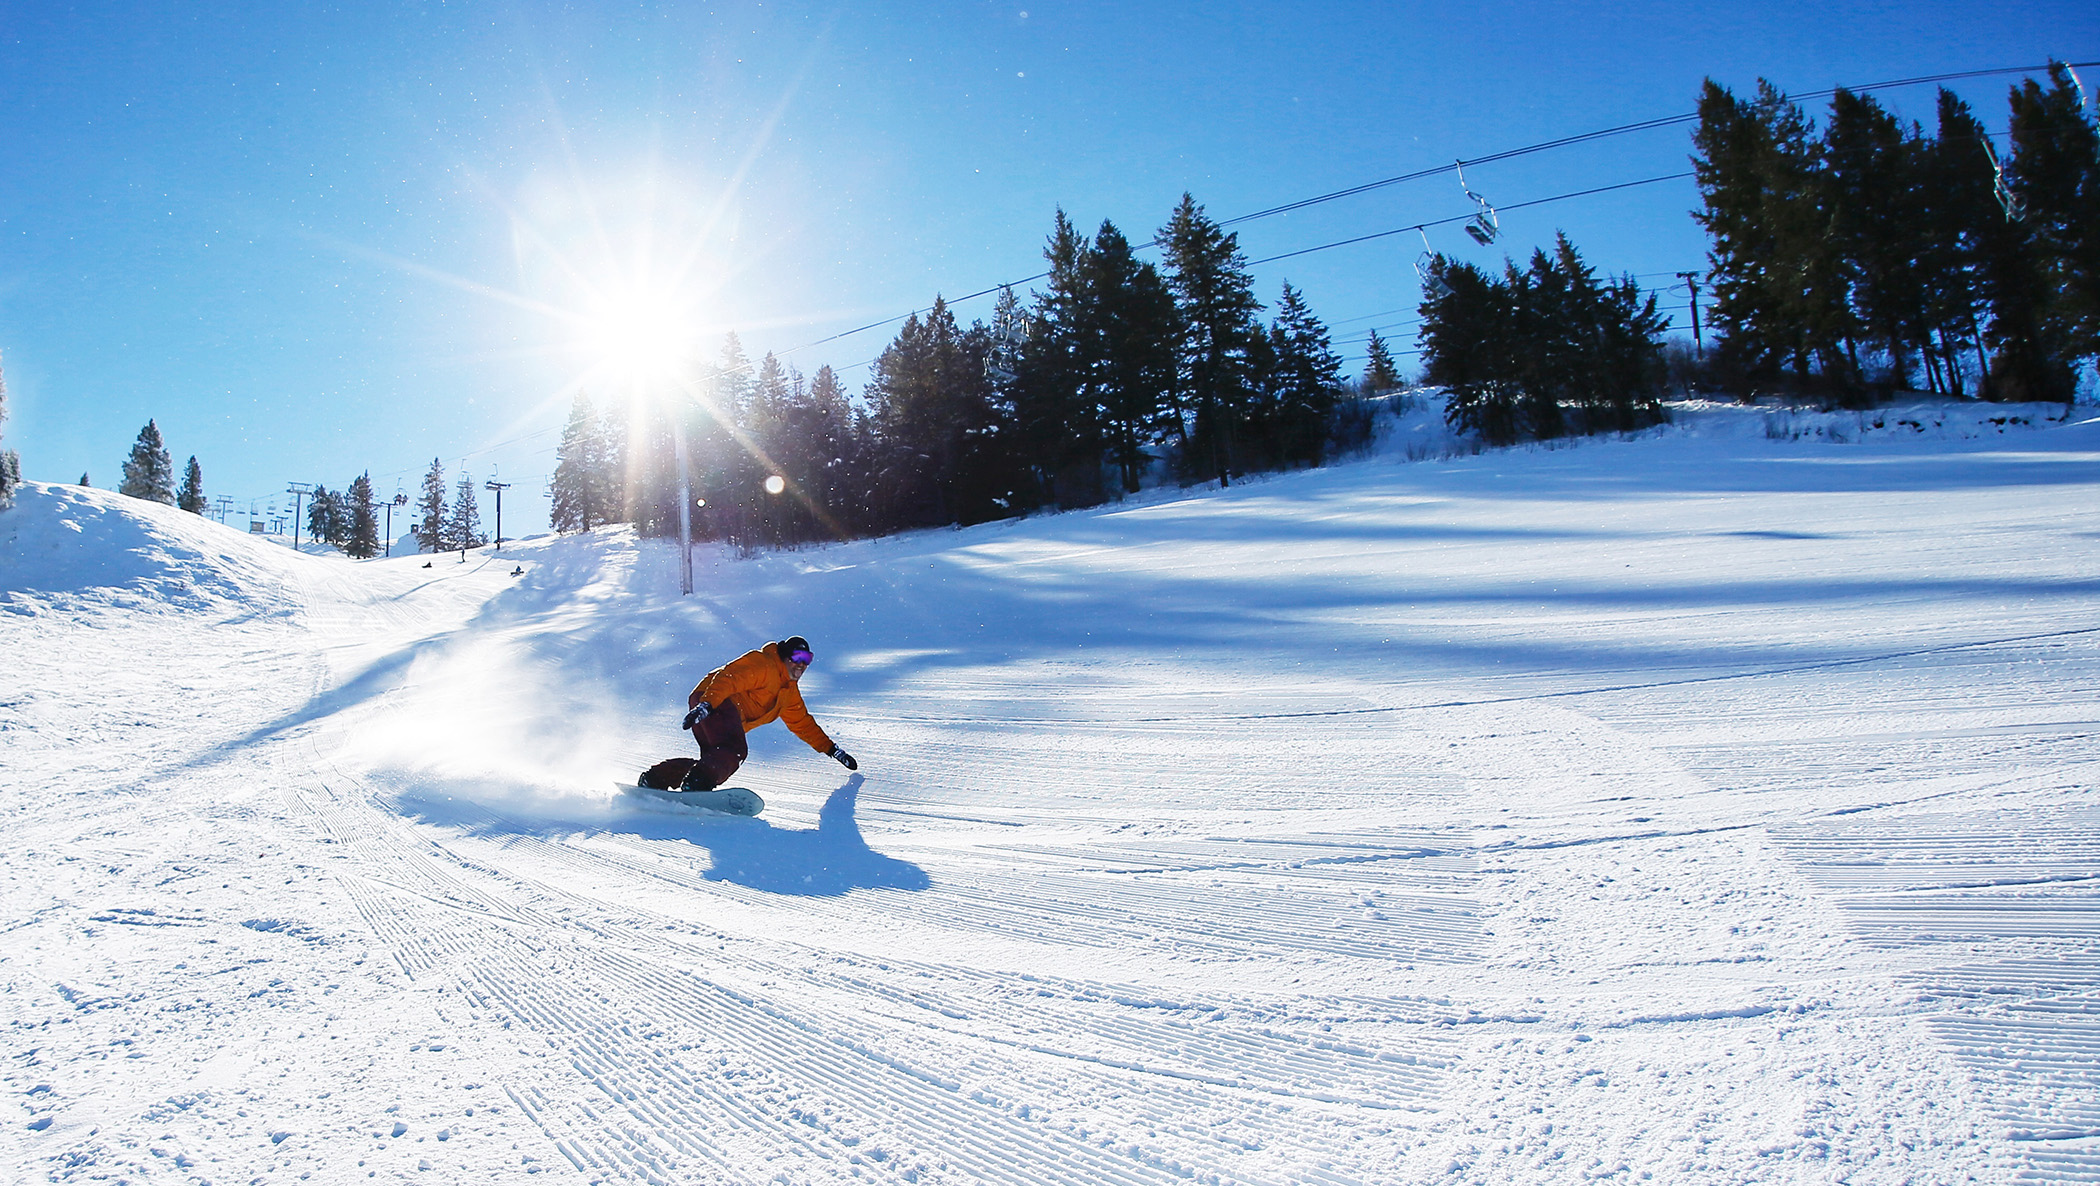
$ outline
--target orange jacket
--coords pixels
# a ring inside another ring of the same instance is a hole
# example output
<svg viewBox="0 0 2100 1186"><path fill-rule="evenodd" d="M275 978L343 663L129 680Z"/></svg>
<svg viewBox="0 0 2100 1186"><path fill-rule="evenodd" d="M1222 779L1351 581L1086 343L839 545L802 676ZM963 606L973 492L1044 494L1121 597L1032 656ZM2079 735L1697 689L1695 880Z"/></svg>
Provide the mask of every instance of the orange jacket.
<svg viewBox="0 0 2100 1186"><path fill-rule="evenodd" d="M791 730L819 753L829 753L835 745L809 714L794 679L790 678L788 664L779 656L777 643L767 643L762 649L751 651L707 674L688 696L689 708L706 699L712 709L732 700L740 710L746 733L780 718Z"/></svg>

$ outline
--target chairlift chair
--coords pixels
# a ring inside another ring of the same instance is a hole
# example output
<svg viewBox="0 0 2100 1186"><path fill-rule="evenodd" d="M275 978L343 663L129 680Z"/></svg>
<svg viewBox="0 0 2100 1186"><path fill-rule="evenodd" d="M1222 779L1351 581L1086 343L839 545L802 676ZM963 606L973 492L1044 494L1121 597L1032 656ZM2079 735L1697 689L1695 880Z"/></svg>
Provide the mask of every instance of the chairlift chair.
<svg viewBox="0 0 2100 1186"><path fill-rule="evenodd" d="M2025 216L2024 205L2019 196L2013 191L2002 162L1990 140L1988 133L1981 133L1978 137L1993 170L1994 176L1993 185L1994 195L2001 206L2008 221L2019 221Z"/></svg>
<svg viewBox="0 0 2100 1186"><path fill-rule="evenodd" d="M1455 161L1454 164L1462 190L1476 205L1479 211L1464 224L1465 232L1483 247L1492 245L1499 235L1499 219L1496 211L1488 201L1470 189L1464 179L1462 161Z"/></svg>
<svg viewBox="0 0 2100 1186"><path fill-rule="evenodd" d="M1454 294L1452 287L1437 274L1432 267L1436 256L1428 241L1425 229L1419 225L1415 228L1422 237L1424 250L1417 258L1414 265L1419 281L1424 288L1430 290L1436 298L1447 298Z"/></svg>
<svg viewBox="0 0 2100 1186"><path fill-rule="evenodd" d="M992 349L987 352L985 370L988 377L1001 384L1012 383L1018 374L1011 364L1021 347L1032 336L1032 325L1028 318L1021 317L999 326L995 332Z"/></svg>

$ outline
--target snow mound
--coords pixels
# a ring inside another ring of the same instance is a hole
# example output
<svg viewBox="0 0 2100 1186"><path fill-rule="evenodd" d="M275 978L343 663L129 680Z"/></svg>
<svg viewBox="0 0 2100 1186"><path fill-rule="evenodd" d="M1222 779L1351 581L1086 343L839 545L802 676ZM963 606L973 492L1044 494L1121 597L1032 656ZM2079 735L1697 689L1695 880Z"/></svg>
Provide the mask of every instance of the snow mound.
<svg viewBox="0 0 2100 1186"><path fill-rule="evenodd" d="M100 489L25 481L11 510L0 512L0 608L13 614L76 613L98 608L137 612L221 612L236 606L257 613L288 615L294 611L297 568L314 562L192 513Z"/></svg>

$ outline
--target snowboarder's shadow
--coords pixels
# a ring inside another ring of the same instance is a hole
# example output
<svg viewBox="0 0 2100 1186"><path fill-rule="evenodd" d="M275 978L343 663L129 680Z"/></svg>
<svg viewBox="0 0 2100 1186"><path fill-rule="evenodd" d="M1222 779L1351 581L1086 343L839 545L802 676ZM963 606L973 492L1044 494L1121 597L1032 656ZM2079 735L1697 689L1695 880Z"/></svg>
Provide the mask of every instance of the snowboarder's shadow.
<svg viewBox="0 0 2100 1186"><path fill-rule="evenodd" d="M709 851L713 865L704 875L707 880L725 882L768 893L801 896L841 896L855 889L876 888L918 891L931 887L930 877L916 864L877 853L866 844L855 816L857 796L865 778L857 774L830 795L821 809L816 830L779 829L763 819L735 821L735 825L694 829L683 838Z"/></svg>

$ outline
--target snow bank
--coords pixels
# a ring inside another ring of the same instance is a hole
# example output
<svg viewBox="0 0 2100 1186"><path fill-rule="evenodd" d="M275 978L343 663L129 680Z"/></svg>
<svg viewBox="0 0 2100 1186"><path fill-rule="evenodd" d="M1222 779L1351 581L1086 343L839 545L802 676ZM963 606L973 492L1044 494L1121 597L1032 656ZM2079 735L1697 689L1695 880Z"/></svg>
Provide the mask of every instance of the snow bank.
<svg viewBox="0 0 2100 1186"><path fill-rule="evenodd" d="M293 590L300 558L214 521L164 505L94 488L25 481L13 509L0 514L0 608L19 614L119 609L131 612L205 612L237 606L254 613L292 613L301 602Z"/></svg>

